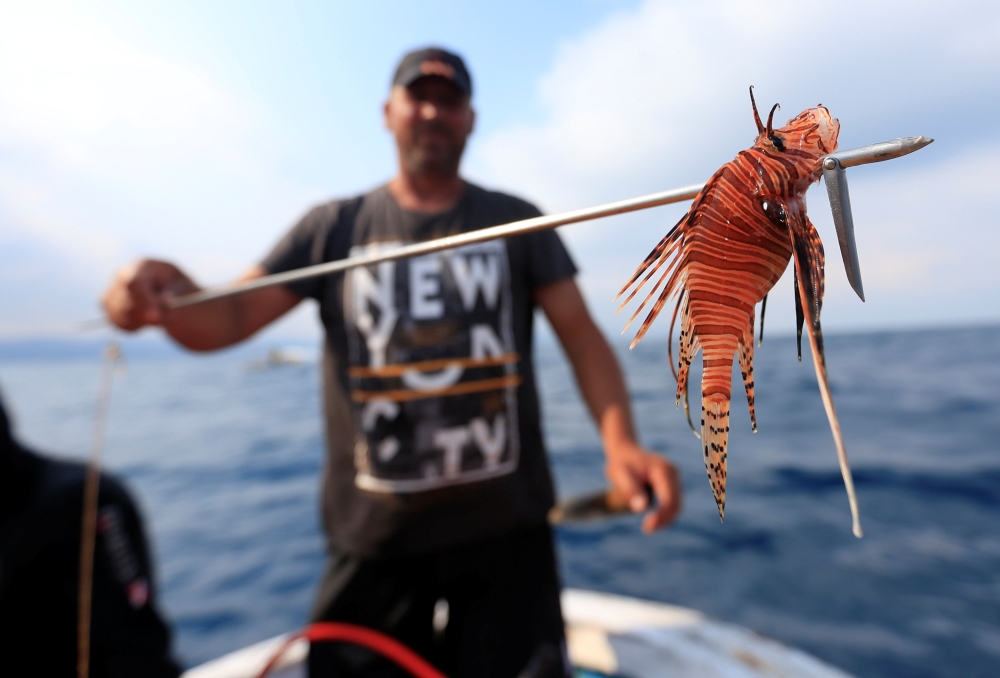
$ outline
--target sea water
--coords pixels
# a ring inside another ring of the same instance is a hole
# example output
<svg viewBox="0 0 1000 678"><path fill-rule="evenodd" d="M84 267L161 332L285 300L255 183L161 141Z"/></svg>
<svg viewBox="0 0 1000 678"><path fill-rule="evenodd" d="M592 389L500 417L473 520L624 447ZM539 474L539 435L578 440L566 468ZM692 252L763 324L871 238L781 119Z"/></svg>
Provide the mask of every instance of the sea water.
<svg viewBox="0 0 1000 678"><path fill-rule="evenodd" d="M799 365L794 338L768 338L756 353L758 433L752 435L737 372L732 410L726 522L720 523L705 474L698 443L677 408L664 343L646 342L622 356L643 445L668 454L683 471L684 513L671 529L645 537L632 516L557 529L564 584L685 605L791 643L858 676L992 676L1000 674L1000 399L1000 327L827 337L827 355L831 382L857 485L865 538L851 535L848 505L807 347ZM263 369L264 345L207 357L126 345L128 374L115 383L105 461L134 491L146 517L157 560L161 606L176 630L176 653L189 666L304 624L325 554L316 507L323 452L318 370L314 362ZM21 344L0 346L0 381L23 441L59 456L84 457L90 437L101 350L96 344L71 352ZM547 444L561 497L605 487L601 446L558 347L536 349ZM697 422L697 379L691 400Z"/></svg>

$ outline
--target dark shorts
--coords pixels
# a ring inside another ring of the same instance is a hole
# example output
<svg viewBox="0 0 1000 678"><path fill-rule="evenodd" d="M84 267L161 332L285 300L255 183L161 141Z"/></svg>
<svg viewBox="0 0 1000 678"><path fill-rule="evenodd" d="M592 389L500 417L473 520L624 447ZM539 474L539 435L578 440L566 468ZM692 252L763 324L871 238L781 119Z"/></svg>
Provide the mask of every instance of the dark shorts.
<svg viewBox="0 0 1000 678"><path fill-rule="evenodd" d="M420 556L372 560L332 554L320 587L313 621L343 621L375 629L392 636L428 660L449 677L514 678L529 664L552 664L554 670L541 672L547 675L566 675L563 624L559 600L559 582L551 530L547 525L519 529L505 535ZM338 643L322 643L312 646L309 659L310 678L334 676L408 676L367 650Z"/></svg>

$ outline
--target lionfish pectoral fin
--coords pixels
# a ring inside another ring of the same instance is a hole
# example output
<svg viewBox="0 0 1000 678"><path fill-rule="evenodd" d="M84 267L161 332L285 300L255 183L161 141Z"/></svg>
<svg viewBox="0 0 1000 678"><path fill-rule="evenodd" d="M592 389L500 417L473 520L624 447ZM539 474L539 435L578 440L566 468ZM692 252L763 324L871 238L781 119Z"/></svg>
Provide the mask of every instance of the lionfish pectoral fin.
<svg viewBox="0 0 1000 678"><path fill-rule="evenodd" d="M753 339L754 335L753 326L753 319L751 315L750 321L744 332L744 337L739 343L737 349L740 367L747 398L752 432L757 433L757 425L755 413L755 387L753 369L754 348Z"/></svg>
<svg viewBox="0 0 1000 678"><path fill-rule="evenodd" d="M645 335L669 298L673 291L668 284L664 289L650 310L647 316L633 338L629 346L630 350L634 348L641 340Z"/></svg>
<svg viewBox="0 0 1000 678"><path fill-rule="evenodd" d="M665 259L663 255L671 250L671 245L675 243L682 234L680 226L684 220L682 219L660 241L640 264L626 283L615 296L614 300L620 298L651 266L653 269L647 276L647 280L657 268L661 266ZM633 292L633 295L638 289Z"/></svg>
<svg viewBox="0 0 1000 678"><path fill-rule="evenodd" d="M727 453L729 426L729 398L722 399L716 396L702 395L702 433L701 438L707 474L720 516L720 521L724 521L726 499Z"/></svg>
<svg viewBox="0 0 1000 678"><path fill-rule="evenodd" d="M636 346L646 333L670 297L674 295L680 282L680 277L678 269L678 260L675 258L666 265L662 274L644 299L626 323L622 331L623 334L651 300L656 297L645 319L630 344L630 350ZM656 270L660 268L670 255L664 255L655 266L653 270L626 299L625 304L629 301Z"/></svg>
<svg viewBox="0 0 1000 678"><path fill-rule="evenodd" d="M824 256L823 247L815 228L802 213L789 222L795 268L798 282L796 299L810 318L806 327L819 388L834 440L840 467L848 496L852 519L853 534L859 538L863 535L855 489L841 429L835 408L826 368L820 317L824 285Z"/></svg>

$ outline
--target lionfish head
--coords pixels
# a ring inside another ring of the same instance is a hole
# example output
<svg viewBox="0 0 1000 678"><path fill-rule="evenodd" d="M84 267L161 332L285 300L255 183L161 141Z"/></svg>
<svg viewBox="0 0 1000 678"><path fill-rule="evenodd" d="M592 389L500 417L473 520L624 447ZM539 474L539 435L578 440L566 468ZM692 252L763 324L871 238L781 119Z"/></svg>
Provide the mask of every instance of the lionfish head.
<svg viewBox="0 0 1000 678"><path fill-rule="evenodd" d="M753 90L751 86L750 93L755 121L758 129L758 136L753 146L774 153L781 153L793 149L817 158L837 150L840 125L838 120L832 117L827 108L821 104L816 107L808 109L788 121L784 127L777 129L772 129L774 111L780 107L776 104L771 110L765 127L761 122L753 96Z"/></svg>

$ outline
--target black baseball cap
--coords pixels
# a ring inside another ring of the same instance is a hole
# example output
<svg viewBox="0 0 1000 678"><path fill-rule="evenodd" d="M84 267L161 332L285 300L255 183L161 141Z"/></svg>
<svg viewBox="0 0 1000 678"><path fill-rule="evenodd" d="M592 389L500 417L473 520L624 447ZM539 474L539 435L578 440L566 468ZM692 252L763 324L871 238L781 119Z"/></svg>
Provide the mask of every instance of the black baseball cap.
<svg viewBox="0 0 1000 678"><path fill-rule="evenodd" d="M439 47L429 47L412 51L403 56L398 65L391 84L407 87L420 78L431 76L443 77L448 80L467 96L472 96L472 84L471 77L461 57Z"/></svg>

